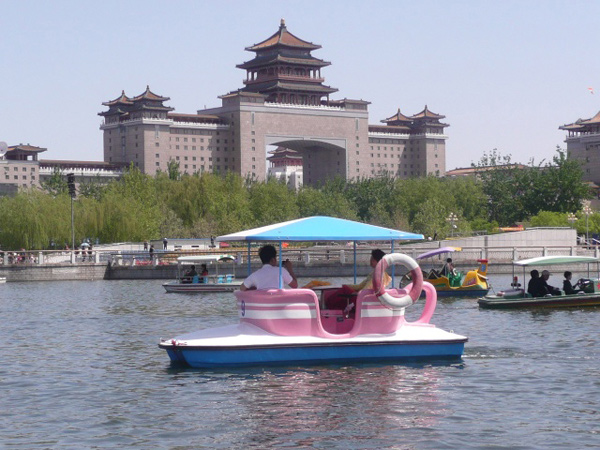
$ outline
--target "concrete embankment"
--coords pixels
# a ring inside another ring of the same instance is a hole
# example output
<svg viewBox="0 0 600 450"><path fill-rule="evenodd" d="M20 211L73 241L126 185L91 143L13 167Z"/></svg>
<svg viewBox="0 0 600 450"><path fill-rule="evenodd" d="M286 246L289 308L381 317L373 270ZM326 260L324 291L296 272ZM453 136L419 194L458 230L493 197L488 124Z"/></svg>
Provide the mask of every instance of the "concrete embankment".
<svg viewBox="0 0 600 450"><path fill-rule="evenodd" d="M90 263L77 265L50 265L16 266L0 267L0 277L6 277L8 282L80 280L81 281L106 280L161 279L168 280L176 278L177 269L175 265L145 266L111 266L107 264L98 264ZM354 273L354 266L348 263L343 264L336 262L305 265L302 261L294 265L295 274L300 278L352 277ZM489 266L488 274L495 274L512 273L512 263L497 263ZM362 277L367 275L370 271L370 266L362 264L356 267L357 276ZM236 276L244 279L248 272L247 265L236 267ZM461 266L457 265L459 271L465 272L477 268L474 264ZM259 268L260 264L252 264L252 271Z"/></svg>
<svg viewBox="0 0 600 450"><path fill-rule="evenodd" d="M92 258L82 261L78 256L55 252L46 255L30 252L35 262L13 264L6 258L0 267L0 277L6 277L7 281L95 280L158 279L170 280L177 276L176 257L181 254L175 251L166 252L157 251L151 264L146 252L136 251L136 248L95 250ZM458 270L464 273L477 268L477 259L489 259L488 274L513 274L512 261L547 255L575 255L600 257L600 249L577 246L575 230L562 228L530 229L525 231L443 241L423 242L394 249L414 257L426 251L447 246L460 246L462 250L451 255ZM331 277L350 277L354 276L353 253L351 247L338 245L286 249L283 256L293 261L296 274L299 278L317 279ZM357 276L362 277L370 272L369 261L371 247L360 247L357 251ZM229 249L239 262L235 267L236 278L244 278L248 272L246 252ZM426 272L433 268L440 269L447 254L429 260L422 260L421 265ZM553 271L559 273L565 270L576 272L587 270L587 266L583 267L552 267ZM252 257L252 271L259 268L260 264L255 253ZM391 251L389 245L380 247L387 252ZM109 258L111 263L101 262ZM520 268L518 275L523 276Z"/></svg>

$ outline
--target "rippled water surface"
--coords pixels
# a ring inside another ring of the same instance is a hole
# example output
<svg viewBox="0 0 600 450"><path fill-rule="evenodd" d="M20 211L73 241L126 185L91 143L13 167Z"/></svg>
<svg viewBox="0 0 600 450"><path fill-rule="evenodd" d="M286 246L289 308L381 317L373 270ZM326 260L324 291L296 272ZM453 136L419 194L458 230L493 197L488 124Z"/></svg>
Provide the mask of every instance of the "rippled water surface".
<svg viewBox="0 0 600 450"><path fill-rule="evenodd" d="M403 364L260 368L228 370L207 370L172 368L165 352L156 346L160 338L237 321L233 294L165 294L159 280L146 281L126 281L6 283L0 287L0 446L6 448L79 448L124 447L147 448L234 448L297 447L332 448L579 448L600 446L600 341L599 337L600 309L504 311L480 310L474 299L441 299L432 322L443 328L469 336L462 361ZM508 283L508 277L498 276L493 282L500 286ZM416 305L409 319L421 312Z"/></svg>

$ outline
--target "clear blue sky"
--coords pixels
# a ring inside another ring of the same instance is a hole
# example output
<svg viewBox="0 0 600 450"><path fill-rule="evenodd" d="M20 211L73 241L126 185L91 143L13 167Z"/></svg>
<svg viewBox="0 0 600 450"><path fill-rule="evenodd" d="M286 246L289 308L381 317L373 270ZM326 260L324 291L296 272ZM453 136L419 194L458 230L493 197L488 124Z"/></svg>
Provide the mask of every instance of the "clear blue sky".
<svg viewBox="0 0 600 450"><path fill-rule="evenodd" d="M167 104L182 114L220 105L218 96L241 87L246 73L234 66L253 57L243 49L266 38L277 30L282 17L291 33L323 47L312 54L333 63L322 71L326 83L340 90L331 97L370 100L370 123L374 124L400 110L407 115L416 114L427 104L431 110L447 116L447 170L468 166L494 148L520 162L552 158L557 145L564 147L564 134L557 126L595 115L600 109L600 60L598 56L600 1L335 1L154 1L150 0L62 1L6 0L0 3L0 140L12 145L23 143L49 148L42 159L103 160L99 112L107 109L100 103L117 98L123 89L130 96L139 95L148 84L155 93L172 98Z"/></svg>

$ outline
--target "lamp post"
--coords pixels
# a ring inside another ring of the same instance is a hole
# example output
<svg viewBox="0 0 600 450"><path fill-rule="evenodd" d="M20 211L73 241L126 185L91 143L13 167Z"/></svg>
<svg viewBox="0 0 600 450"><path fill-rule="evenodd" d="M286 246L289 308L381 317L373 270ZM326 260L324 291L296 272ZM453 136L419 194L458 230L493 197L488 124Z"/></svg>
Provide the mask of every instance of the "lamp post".
<svg viewBox="0 0 600 450"><path fill-rule="evenodd" d="M76 195L75 177L74 173L67 173L67 181L68 189L71 200L71 229L72 245L71 249L73 252L75 248L74 223L74 214L73 201Z"/></svg>
<svg viewBox="0 0 600 450"><path fill-rule="evenodd" d="M452 212L451 212L446 219L446 221L450 223L451 227L451 235L453 238L453 232L455 227L454 222L458 220L458 219L457 215Z"/></svg>
<svg viewBox="0 0 600 450"><path fill-rule="evenodd" d="M578 219L574 213L568 213L567 216L567 220L571 225L572 228L575 221L576 222Z"/></svg>
<svg viewBox="0 0 600 450"><path fill-rule="evenodd" d="M589 216L592 212L591 207L590 209L589 203L587 203L583 206L582 211L583 213L586 217L586 244L589 244L589 229L588 222Z"/></svg>

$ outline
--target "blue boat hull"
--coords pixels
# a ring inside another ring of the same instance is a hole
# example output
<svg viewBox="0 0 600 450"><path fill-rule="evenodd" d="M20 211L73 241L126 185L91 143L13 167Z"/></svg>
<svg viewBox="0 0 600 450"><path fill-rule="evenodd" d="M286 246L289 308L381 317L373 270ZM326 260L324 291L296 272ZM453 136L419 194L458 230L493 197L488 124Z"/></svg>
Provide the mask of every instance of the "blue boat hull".
<svg viewBox="0 0 600 450"><path fill-rule="evenodd" d="M186 346L158 345L166 350L172 362L186 364L192 367L201 368L300 363L320 363L389 361L400 361L439 358L459 358L463 355L465 340L437 342L406 342L356 343L334 344L292 345L221 347L190 347Z"/></svg>

